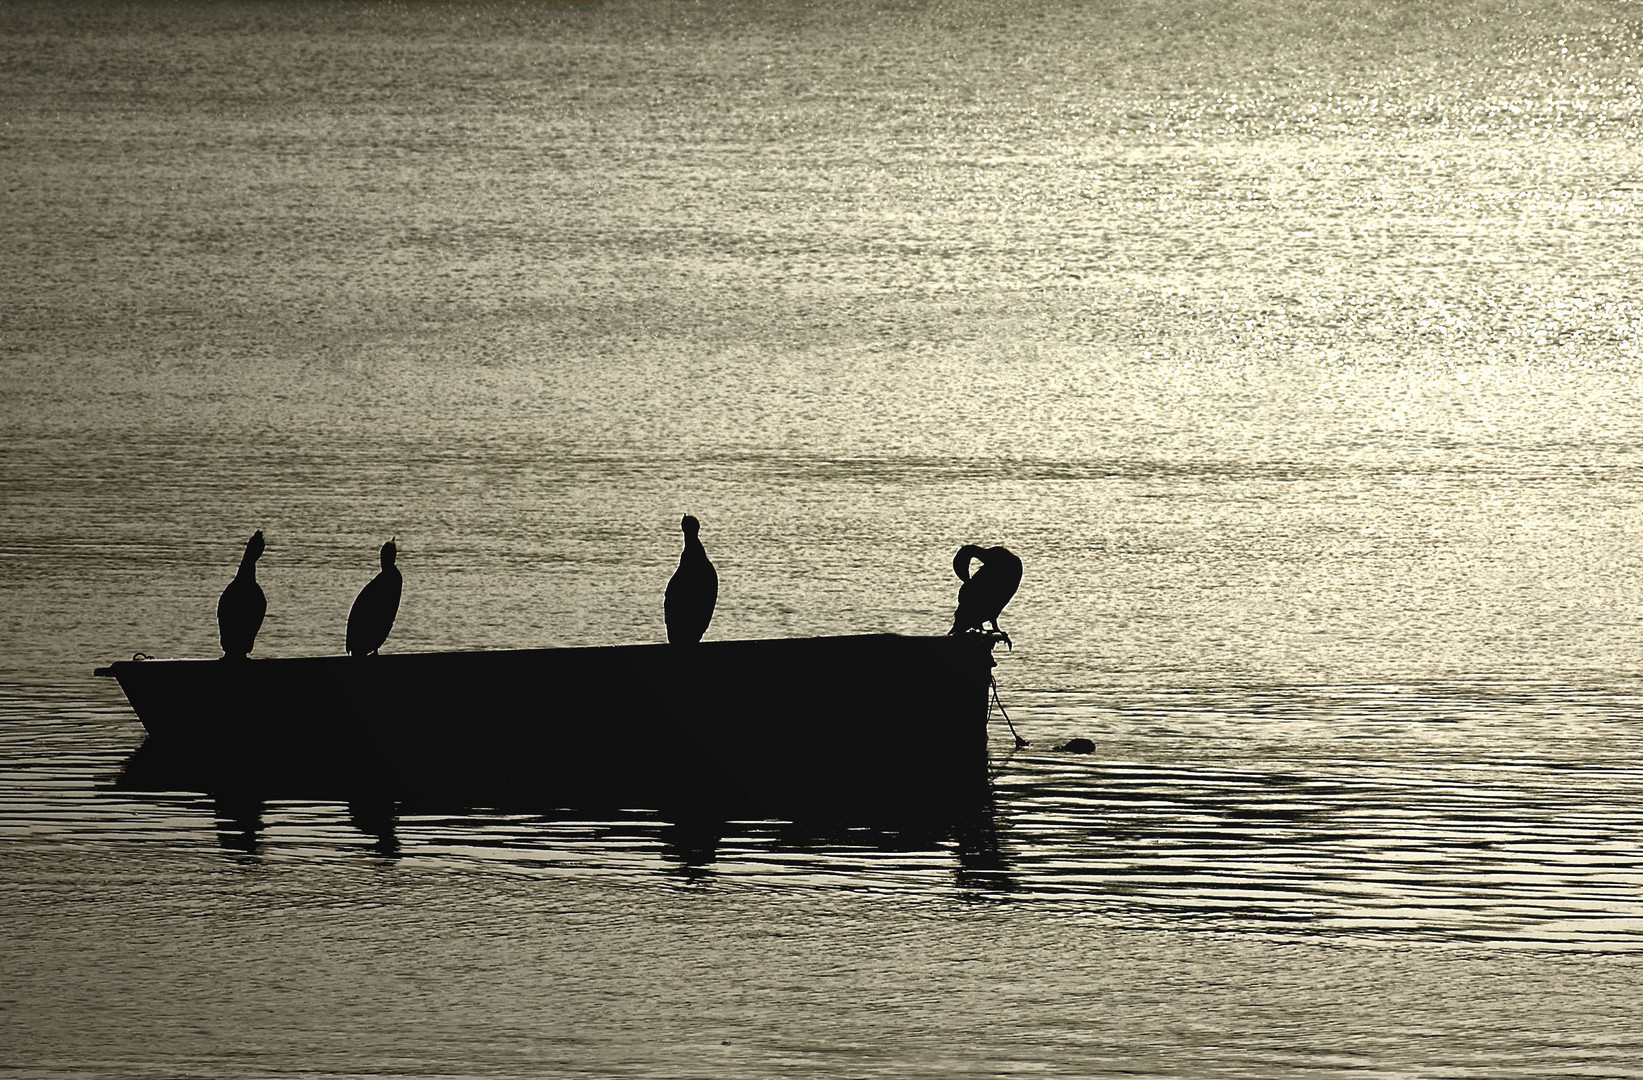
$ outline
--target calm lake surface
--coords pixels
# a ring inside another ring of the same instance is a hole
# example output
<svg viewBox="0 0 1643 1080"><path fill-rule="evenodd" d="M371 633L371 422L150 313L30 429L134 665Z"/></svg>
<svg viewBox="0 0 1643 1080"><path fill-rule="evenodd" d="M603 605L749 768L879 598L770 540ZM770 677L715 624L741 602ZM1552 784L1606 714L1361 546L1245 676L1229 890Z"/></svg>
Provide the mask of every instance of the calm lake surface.
<svg viewBox="0 0 1643 1080"><path fill-rule="evenodd" d="M1643 1074L1643 392L1643 6L1612 2L1071 3L16 3L0 9L0 1076L1632 1076ZM997 678L1026 750L995 729L990 843L739 821L705 838L645 812L602 821L491 814L401 817L391 835L332 803L273 802L256 819L198 793L131 793L113 784L144 734L116 687L91 668L132 654L216 656L215 603L252 529L265 530L263 657L340 652L348 605L394 534L407 589L389 651L658 641L682 512L698 514L722 587L709 639L947 629L960 543L1008 544L1026 564Z"/></svg>

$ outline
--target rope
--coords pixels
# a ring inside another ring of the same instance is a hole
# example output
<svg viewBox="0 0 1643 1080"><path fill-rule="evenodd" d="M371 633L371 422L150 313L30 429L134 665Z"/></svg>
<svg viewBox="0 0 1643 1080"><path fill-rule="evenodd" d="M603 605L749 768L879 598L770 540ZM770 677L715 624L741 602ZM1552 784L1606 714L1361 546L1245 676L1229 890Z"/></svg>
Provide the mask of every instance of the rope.
<svg viewBox="0 0 1643 1080"><path fill-rule="evenodd" d="M1021 737L1014 727L998 696L998 691L995 677L990 676L993 702L997 704L999 710L1015 739L1017 749L1028 747L1028 741Z"/></svg>

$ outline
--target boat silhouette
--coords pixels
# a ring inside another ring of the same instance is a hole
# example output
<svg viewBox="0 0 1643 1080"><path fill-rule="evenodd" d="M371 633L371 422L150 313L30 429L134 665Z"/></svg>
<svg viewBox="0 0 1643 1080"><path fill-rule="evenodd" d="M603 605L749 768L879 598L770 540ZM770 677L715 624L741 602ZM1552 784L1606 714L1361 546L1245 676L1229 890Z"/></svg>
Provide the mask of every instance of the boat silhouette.
<svg viewBox="0 0 1643 1080"><path fill-rule="evenodd" d="M966 813L987 786L987 710L996 635L973 633L948 636L867 635L711 642L685 647L658 644L462 652L381 654L364 662L345 656L238 660L134 659L97 670L118 680L150 739L142 751L173 786L281 797L576 809L690 808L726 817L855 820L937 818Z"/></svg>

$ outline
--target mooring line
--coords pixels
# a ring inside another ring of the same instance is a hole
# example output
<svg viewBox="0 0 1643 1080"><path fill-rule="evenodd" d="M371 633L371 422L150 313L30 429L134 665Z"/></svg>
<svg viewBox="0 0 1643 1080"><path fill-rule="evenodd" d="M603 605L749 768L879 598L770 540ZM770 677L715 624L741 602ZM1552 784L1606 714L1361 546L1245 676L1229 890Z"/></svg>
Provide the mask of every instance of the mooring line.
<svg viewBox="0 0 1643 1080"><path fill-rule="evenodd" d="M1014 727L998 695L996 676L990 676L990 680L992 691L993 702L997 704L999 710L1015 739L1017 749L1024 748L1030 745L1028 741L1021 737Z"/></svg>

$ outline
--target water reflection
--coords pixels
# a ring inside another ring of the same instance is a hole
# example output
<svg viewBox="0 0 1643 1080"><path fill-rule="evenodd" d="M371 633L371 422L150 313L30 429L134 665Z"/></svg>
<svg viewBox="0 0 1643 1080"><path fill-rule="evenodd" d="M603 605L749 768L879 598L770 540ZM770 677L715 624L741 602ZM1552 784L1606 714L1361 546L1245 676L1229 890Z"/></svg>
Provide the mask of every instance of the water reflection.
<svg viewBox="0 0 1643 1080"><path fill-rule="evenodd" d="M113 782L115 790L135 792L177 792L184 791L207 792L213 787L203 763L196 757L151 735L146 738L121 764Z"/></svg>
<svg viewBox="0 0 1643 1080"><path fill-rule="evenodd" d="M956 832L958 868L954 877L960 888L972 894L1012 894L1017 887L1006 850L996 806L990 796L979 812L963 824Z"/></svg>
<svg viewBox="0 0 1643 1080"><path fill-rule="evenodd" d="M265 827L264 817L265 805L261 799L243 795L221 794L214 797L212 809L215 817L218 840L223 850L233 853L255 856L259 853L262 833Z"/></svg>
<svg viewBox="0 0 1643 1080"><path fill-rule="evenodd" d="M378 854L389 857L398 856L399 846L396 830L398 809L391 799L377 798L358 798L348 801L348 816L350 824L374 839L369 849Z"/></svg>
<svg viewBox="0 0 1643 1080"><path fill-rule="evenodd" d="M693 882L705 881L713 877L712 866L727 828L725 822L708 819L687 819L666 824L660 830L661 856L683 879Z"/></svg>
<svg viewBox="0 0 1643 1080"><path fill-rule="evenodd" d="M1284 935L1503 941L1542 947L1611 950L1643 949L1637 883L1643 879L1641 773L1637 768L1631 692L1597 695L1514 687L1487 695L1390 688L1174 693L1123 702L1129 733L1103 729L1106 713L1090 711L1074 724L1027 708L1039 746L1013 752L1002 734L995 742L991 778L961 816L867 824L737 819L716 808L675 805L661 811L416 804L351 793L243 792L190 797L189 769L150 745L130 753L114 782L76 786L78 775L113 776L115 755L72 756L8 774L9 836L51 835L67 842L158 843L177 853L208 845L233 856L348 862L363 854L401 870L474 872L654 884L659 880L712 890L769 889L791 898L810 892L867 892L911 903L943 897L1019 903L1133 926L1212 929ZM1070 754L1053 748L1080 729L1096 734L1096 754ZM1440 709L1459 724L1413 724ZM1260 703L1277 718L1248 719Z"/></svg>
<svg viewBox="0 0 1643 1080"><path fill-rule="evenodd" d="M250 784L151 737L127 758L107 788L112 794L145 796L146 803L184 808L188 815L209 807L221 849L236 856L261 855L294 840L315 857L328 858L339 848L359 850L357 844L336 844L332 823L346 823L348 834L369 837L368 852L390 858L477 859L543 871L581 870L662 872L692 883L708 883L729 876L802 878L806 883L856 888L926 880L938 869L966 892L1008 893L1015 889L991 784L977 785L969 798L936 811L927 806L864 824L845 817L796 821L736 820L715 798L693 803L674 797L663 810L590 812L520 803L480 805L423 797L403 802L382 790L344 792ZM208 792L206 800L179 793Z"/></svg>

